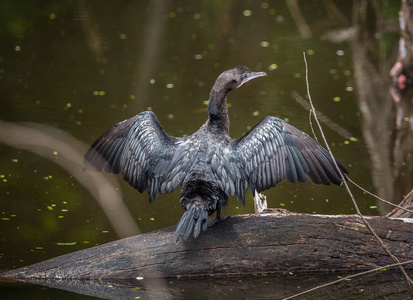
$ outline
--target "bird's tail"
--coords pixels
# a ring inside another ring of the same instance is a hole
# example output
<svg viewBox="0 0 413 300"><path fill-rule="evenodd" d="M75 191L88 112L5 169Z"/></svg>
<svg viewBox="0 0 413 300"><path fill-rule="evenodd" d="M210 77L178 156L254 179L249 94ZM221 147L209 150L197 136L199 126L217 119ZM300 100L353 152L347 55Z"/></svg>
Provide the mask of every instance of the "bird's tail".
<svg viewBox="0 0 413 300"><path fill-rule="evenodd" d="M190 206L185 212L179 222L174 236L174 242L177 242L181 236L182 236L185 241L190 235L193 231L193 236L196 238L199 234L201 230L206 231L208 224L208 208L201 206Z"/></svg>

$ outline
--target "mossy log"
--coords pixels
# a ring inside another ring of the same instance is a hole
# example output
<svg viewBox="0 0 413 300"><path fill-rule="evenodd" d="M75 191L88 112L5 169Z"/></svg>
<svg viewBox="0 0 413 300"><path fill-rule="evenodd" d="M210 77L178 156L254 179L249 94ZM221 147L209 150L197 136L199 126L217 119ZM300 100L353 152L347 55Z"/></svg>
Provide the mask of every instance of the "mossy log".
<svg viewBox="0 0 413 300"><path fill-rule="evenodd" d="M7 278L22 279L26 281L43 279L102 280L169 277L216 276L255 274L265 274L289 272L308 272L355 271L374 268L394 263L371 234L358 216L352 215L337 216L323 215L291 214L282 210L260 215L241 215L231 217L228 221L214 225L195 239L191 237L186 241L172 242L175 226L123 239L54 258L29 266L7 272L1 275ZM402 261L413 260L413 219L406 218L368 217L368 221L393 254ZM406 265L405 268L413 268L413 265Z"/></svg>

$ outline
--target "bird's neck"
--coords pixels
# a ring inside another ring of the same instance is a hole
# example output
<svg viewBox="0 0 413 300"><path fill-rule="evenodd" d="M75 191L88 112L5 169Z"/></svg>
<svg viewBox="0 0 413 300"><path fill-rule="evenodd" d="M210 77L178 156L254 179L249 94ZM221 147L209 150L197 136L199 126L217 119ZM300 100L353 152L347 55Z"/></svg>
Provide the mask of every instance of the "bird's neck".
<svg viewBox="0 0 413 300"><path fill-rule="evenodd" d="M226 98L227 92L220 90L216 90L213 88L210 94L210 97L208 105L209 118L208 123L208 129L215 133L220 133L229 134L229 121L227 103Z"/></svg>

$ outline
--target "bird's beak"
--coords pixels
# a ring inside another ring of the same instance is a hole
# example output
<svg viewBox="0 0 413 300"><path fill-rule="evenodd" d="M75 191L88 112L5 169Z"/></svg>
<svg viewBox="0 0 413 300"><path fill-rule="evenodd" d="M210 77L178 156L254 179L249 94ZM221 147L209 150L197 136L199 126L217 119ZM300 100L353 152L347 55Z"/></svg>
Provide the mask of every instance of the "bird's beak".
<svg viewBox="0 0 413 300"><path fill-rule="evenodd" d="M237 87L239 87L245 83L251 80L259 77L260 77L268 75L264 72L252 72L250 73L249 73L248 77L244 78L240 85Z"/></svg>

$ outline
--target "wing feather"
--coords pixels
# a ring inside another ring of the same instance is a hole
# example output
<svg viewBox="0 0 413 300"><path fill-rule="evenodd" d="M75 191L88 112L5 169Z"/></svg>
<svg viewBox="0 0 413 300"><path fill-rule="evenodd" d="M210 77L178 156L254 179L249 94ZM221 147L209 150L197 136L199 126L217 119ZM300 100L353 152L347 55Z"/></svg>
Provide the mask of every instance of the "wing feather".
<svg viewBox="0 0 413 300"><path fill-rule="evenodd" d="M84 164L84 169L95 171L104 171L110 173L120 173L128 183L142 193L148 188L149 198L151 202L158 197L159 193L170 193L181 184L194 161L197 150L197 141L175 138L166 134L153 112L147 111L117 124L102 135L90 148L85 155Z"/></svg>
<svg viewBox="0 0 413 300"><path fill-rule="evenodd" d="M341 170L337 171L329 154L318 142L306 134L282 120L274 117L266 117L249 132L239 139L232 142L229 155L233 170L232 174L238 174L234 176L235 186L235 193L240 201L244 202L244 195L248 184L252 192L256 190L260 192L276 185L286 179L291 182L305 182L309 178L313 183L328 185L331 183L340 184L341 178L338 172L348 174L347 170L336 160L340 169Z"/></svg>

